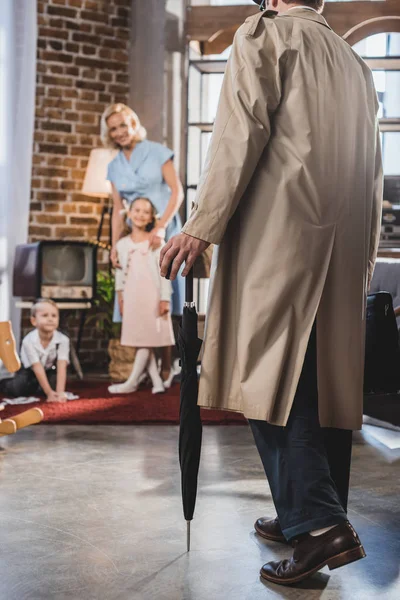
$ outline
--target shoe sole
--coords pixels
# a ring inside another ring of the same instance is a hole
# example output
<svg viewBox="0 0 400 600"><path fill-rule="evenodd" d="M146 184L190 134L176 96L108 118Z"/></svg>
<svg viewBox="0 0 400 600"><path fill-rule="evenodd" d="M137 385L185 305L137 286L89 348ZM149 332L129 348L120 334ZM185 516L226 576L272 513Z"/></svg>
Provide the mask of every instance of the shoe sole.
<svg viewBox="0 0 400 600"><path fill-rule="evenodd" d="M365 549L361 545L356 548L346 551L328 559L316 567L309 571L291 579L281 579L266 575L261 568L260 574L263 579L281 585L290 585L301 582L314 574L327 565L331 571L366 557Z"/></svg>
<svg viewBox="0 0 400 600"><path fill-rule="evenodd" d="M6 419L2 421L1 422L3 426L3 430L0 434L0 437L2 437L14 434L17 432L17 426L16 422L12 419Z"/></svg>
<svg viewBox="0 0 400 600"><path fill-rule="evenodd" d="M42 410L40 408L36 407L33 409L36 410L38 413L39 411L39 414L42 420L44 419L44 414Z"/></svg>
<svg viewBox="0 0 400 600"><path fill-rule="evenodd" d="M256 524L254 526L256 533L265 539L275 542L279 542L283 544L289 544L289 543L284 536L280 537L266 534L261 530L258 528Z"/></svg>

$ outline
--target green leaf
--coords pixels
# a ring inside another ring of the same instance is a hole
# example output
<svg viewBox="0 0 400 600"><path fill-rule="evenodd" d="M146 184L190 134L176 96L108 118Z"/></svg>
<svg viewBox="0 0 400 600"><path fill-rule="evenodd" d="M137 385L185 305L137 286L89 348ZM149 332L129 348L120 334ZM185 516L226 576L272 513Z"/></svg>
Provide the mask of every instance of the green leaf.
<svg viewBox="0 0 400 600"><path fill-rule="evenodd" d="M114 271L105 270L107 271L98 271L97 276L97 286L96 295L94 301L95 313L88 317L87 322L94 324L97 330L103 332L108 339L119 337L121 325L113 322L114 303L115 291L115 282Z"/></svg>

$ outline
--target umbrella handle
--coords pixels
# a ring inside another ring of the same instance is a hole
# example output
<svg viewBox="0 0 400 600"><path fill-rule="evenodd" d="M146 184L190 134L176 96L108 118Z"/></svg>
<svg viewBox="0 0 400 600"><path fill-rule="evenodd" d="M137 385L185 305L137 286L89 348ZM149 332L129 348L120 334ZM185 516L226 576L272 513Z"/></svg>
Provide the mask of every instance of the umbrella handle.
<svg viewBox="0 0 400 600"><path fill-rule="evenodd" d="M186 305L191 304L193 304L193 268L192 268L186 277L185 282L185 303ZM171 262L168 268L168 270L165 278L169 281L171 273L172 267L172 262Z"/></svg>
<svg viewBox="0 0 400 600"><path fill-rule="evenodd" d="M193 303L193 268L192 268L186 277L185 282L185 302L186 304Z"/></svg>

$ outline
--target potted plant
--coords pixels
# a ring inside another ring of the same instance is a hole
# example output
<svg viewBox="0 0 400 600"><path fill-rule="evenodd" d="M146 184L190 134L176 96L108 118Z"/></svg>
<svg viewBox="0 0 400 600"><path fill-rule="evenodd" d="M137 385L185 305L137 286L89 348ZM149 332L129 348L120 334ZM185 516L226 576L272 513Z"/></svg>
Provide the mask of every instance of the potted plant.
<svg viewBox="0 0 400 600"><path fill-rule="evenodd" d="M136 352L134 348L120 345L121 324L113 321L115 286L115 279L113 271L109 270L97 272L97 285L95 301L94 300L95 313L88 320L88 322L94 322L96 330L101 332L108 341L108 353L110 358L109 369L109 374L112 381L122 381L126 380L131 372Z"/></svg>

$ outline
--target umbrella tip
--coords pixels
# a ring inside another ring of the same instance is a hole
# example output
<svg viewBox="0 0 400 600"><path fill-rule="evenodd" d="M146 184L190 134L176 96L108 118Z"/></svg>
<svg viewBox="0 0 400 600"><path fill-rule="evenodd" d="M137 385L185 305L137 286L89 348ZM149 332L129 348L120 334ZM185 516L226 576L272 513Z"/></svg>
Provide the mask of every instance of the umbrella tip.
<svg viewBox="0 0 400 600"><path fill-rule="evenodd" d="M191 530L190 528L191 522L189 521L187 521L187 552L190 552L191 539L190 532L191 534Z"/></svg>

